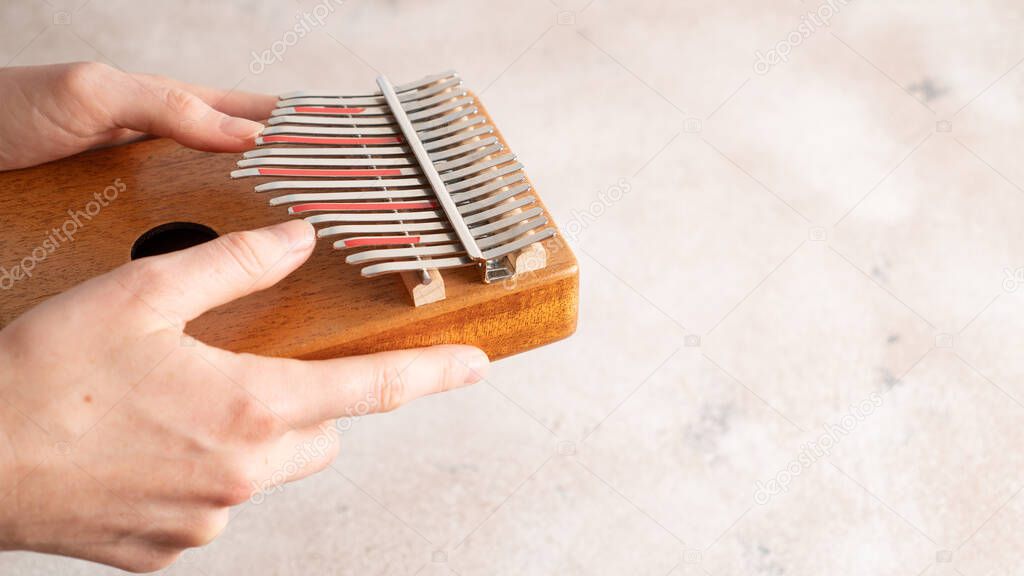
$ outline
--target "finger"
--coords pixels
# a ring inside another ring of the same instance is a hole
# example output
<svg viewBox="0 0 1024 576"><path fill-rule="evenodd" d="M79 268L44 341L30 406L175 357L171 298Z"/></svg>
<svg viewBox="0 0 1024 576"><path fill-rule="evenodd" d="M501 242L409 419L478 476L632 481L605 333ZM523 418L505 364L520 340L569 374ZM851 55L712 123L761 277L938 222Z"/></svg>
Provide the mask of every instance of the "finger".
<svg viewBox="0 0 1024 576"><path fill-rule="evenodd" d="M380 353L321 361L304 361L243 355L234 356L241 377L252 384L249 390L289 422L302 427L328 420L390 411L416 398L473 384L486 377L490 362L484 352L472 346L454 345L441 345L432 347Z"/></svg>
<svg viewBox="0 0 1024 576"><path fill-rule="evenodd" d="M182 90L196 95L212 108L229 115L254 120L263 120L269 117L278 100L276 96L232 90L225 90L192 84L174 79L156 75L146 74L131 74L139 81L155 89L162 86Z"/></svg>
<svg viewBox="0 0 1024 576"><path fill-rule="evenodd" d="M210 309L275 284L303 263L311 253L314 242L314 233L311 225L302 220L291 221L256 230L231 233L200 245L172 253L139 259L115 271L115 279L131 293L137 295L164 318L181 325Z"/></svg>
<svg viewBox="0 0 1024 576"><path fill-rule="evenodd" d="M98 97L113 126L171 138L186 146L199 150L224 152L244 150L252 146L256 135L263 129L262 124L249 119L229 115L213 108L199 96L174 86L152 82L145 82L131 75L114 70L108 78L111 88L99 92Z"/></svg>

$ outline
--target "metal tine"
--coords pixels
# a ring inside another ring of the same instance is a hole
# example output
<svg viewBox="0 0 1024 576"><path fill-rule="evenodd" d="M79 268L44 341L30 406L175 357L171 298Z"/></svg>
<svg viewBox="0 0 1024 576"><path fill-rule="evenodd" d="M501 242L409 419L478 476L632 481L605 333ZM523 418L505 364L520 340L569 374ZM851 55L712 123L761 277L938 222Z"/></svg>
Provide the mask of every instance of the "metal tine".
<svg viewBox="0 0 1024 576"><path fill-rule="evenodd" d="M381 115L369 115L362 113L355 115L329 115L301 114L274 115L268 120L268 125L277 125L290 123L297 124L309 124L331 126L364 125L389 125L395 123L394 117L388 111ZM473 104L474 99L470 97L456 99L455 95L444 95L436 103L428 107L424 107L418 112L409 114L410 120L419 120L439 115L456 108Z"/></svg>
<svg viewBox="0 0 1024 576"><path fill-rule="evenodd" d="M383 168L377 170L370 168L340 168L336 169L328 168L319 169L315 168L241 168L230 173L231 178L256 177L290 176L301 177L330 178L336 177L347 178L374 176L382 175L372 172L389 171L385 176L409 176L413 177L421 175L421 170L419 166ZM282 171L286 170L297 171L305 171L310 172L303 174L284 174L264 173L264 171L276 171ZM337 172L356 172L341 174L323 174L328 171ZM390 181L379 180L377 187Z"/></svg>
<svg viewBox="0 0 1024 576"><path fill-rule="evenodd" d="M440 172L444 172L457 169L472 164L489 156L502 152L504 148L499 142L491 145L480 148L452 159L440 162L435 162L435 168Z"/></svg>
<svg viewBox="0 0 1024 576"><path fill-rule="evenodd" d="M396 146L347 146L343 147L269 147L259 148L245 152L243 158L251 158L273 156L357 156L364 157L368 155L374 157L392 155L408 155L409 151L405 148ZM430 150L440 150L429 154L433 161L444 160L471 150L494 143L498 141L496 137L487 135L493 134L493 129L489 127L466 131L449 138L432 142L432 146L425 146ZM452 148L440 149L443 147L475 138L481 136L481 140L468 143Z"/></svg>
<svg viewBox="0 0 1024 576"><path fill-rule="evenodd" d="M377 178L372 180L287 180L267 182L255 186L254 191L263 192L286 189L380 189L383 181ZM425 183L419 178L404 178L400 179L390 179L386 181L388 188L415 186L421 186Z"/></svg>
<svg viewBox="0 0 1024 576"><path fill-rule="evenodd" d="M231 178L238 178L254 176L273 176L286 175L298 177L321 178L354 177L363 177L375 174L366 174L367 170L355 169L357 174L333 174L325 172L336 172L340 170L309 168L311 169L296 168L291 170L305 172L297 174L264 174L263 171L268 169L247 167L230 172ZM482 162L478 162L467 167L440 175L441 179L445 182L458 180L468 175L477 173L511 161L515 160L514 154L507 154ZM383 176L421 176L422 168L417 165L410 167L402 167L386 169L392 174L383 174ZM376 187L387 184L391 180L380 180ZM261 162L259 159L251 162Z"/></svg>
<svg viewBox="0 0 1024 576"><path fill-rule="evenodd" d="M374 156L407 155L409 150L396 146L352 146L350 147L295 147L287 148L281 147L259 148L245 152L242 158L252 158L274 156L358 156L364 157L370 154Z"/></svg>
<svg viewBox="0 0 1024 576"><path fill-rule="evenodd" d="M332 190L361 189L372 189L377 190L386 185L389 190L405 187L423 187L423 180L419 178L394 178L385 180L378 179L368 180L328 180L320 179L298 180L275 180L259 184L253 189L257 192L272 192L278 190L310 190L323 189ZM445 184L445 188L452 194L453 201L460 202L479 195L486 193L481 190L466 190L486 182L491 182L500 188L493 180L497 180L522 168L522 163L509 164L471 178L450 184ZM509 178L504 178L502 186L522 179L522 175L516 175ZM467 191L460 194L453 194L462 191Z"/></svg>
<svg viewBox="0 0 1024 576"><path fill-rule="evenodd" d="M383 263L369 266L362 268L360 272L363 277L371 278L385 274L397 272L422 270L443 269L459 267L474 263L474 261L466 257L454 257L450 258L413 260Z"/></svg>
<svg viewBox="0 0 1024 576"><path fill-rule="evenodd" d="M395 125L381 126L332 126L310 125L276 124L267 127L261 132L260 136L266 136L278 134L294 134L344 136L391 135L400 135L400 131ZM477 113L477 107L470 107L436 119L422 122L413 125L416 130L425 130L449 124L459 119Z"/></svg>
<svg viewBox="0 0 1024 576"><path fill-rule="evenodd" d="M396 198L406 198L433 195L432 191L427 189L394 189L389 186L389 190L360 191L356 192L334 192L300 193L285 195L272 198L269 204L276 205L298 202L325 201L336 200L379 199L381 194L391 195ZM471 200L482 195L487 194L506 186L510 186L525 179L523 172L519 172L510 177L496 179L489 183L471 190L452 195L453 201L459 203ZM529 185L521 185L513 189L518 193L530 190Z"/></svg>
<svg viewBox="0 0 1024 576"><path fill-rule="evenodd" d="M418 132L451 124L460 119L477 113L479 109L475 106L469 106L462 109L432 120L424 121L417 123L413 123L413 128Z"/></svg>
<svg viewBox="0 0 1024 576"><path fill-rule="evenodd" d="M395 212L339 211L326 209L325 213L317 216L326 216L330 215L336 217L332 219L319 218L315 220L309 218L318 218L315 216L306 217L310 223L330 221L337 222L392 222L400 220L428 220L432 219L447 220L444 212L440 210L420 210ZM488 210L463 217L467 225L496 217L534 202L534 196L527 196L521 199L499 205ZM459 205L460 213L463 207ZM288 212L292 213L291 207Z"/></svg>
<svg viewBox="0 0 1024 576"><path fill-rule="evenodd" d="M511 176L498 178L482 186L463 192L452 194L453 200L458 203L470 200L481 195L489 193L506 186L514 184L525 179L525 175L521 172L517 172Z"/></svg>
<svg viewBox="0 0 1024 576"><path fill-rule="evenodd" d="M332 126L337 125L352 126L389 125L394 124L393 118L385 115L354 115L350 116L336 115L291 114L272 116L268 121L268 125L272 126L284 124L303 124Z"/></svg>
<svg viewBox="0 0 1024 576"><path fill-rule="evenodd" d="M383 182L391 189L412 186L421 186L425 183L420 178L401 178L399 179L389 179L385 181L379 179L371 180L328 180L316 179L302 180L281 180L263 183L254 187L255 192L265 192L289 189L380 189ZM506 179L501 178L507 175L519 171L522 167L521 163L517 163L495 169L470 179L445 186L457 202L467 199L466 194L474 193L478 195L485 192L470 190L459 195L453 193L471 188L476 185L502 179L503 185L523 179L520 174Z"/></svg>
<svg viewBox="0 0 1024 576"><path fill-rule="evenodd" d="M321 216L333 216L336 218L328 219L310 220L316 216L307 217L307 221L313 223L330 221L335 222L392 222L400 220L427 220L443 218L443 213L436 211L407 211L397 212L393 211L385 212L335 212L324 214Z"/></svg>
<svg viewBox="0 0 1024 576"><path fill-rule="evenodd" d="M391 144L398 145L403 143L401 137L395 135L373 136L330 136L289 134L285 135L273 135L265 136L261 134L255 138L255 144L260 147L273 144L289 144L305 146L309 144L347 146L365 146L377 148L385 144Z"/></svg>
<svg viewBox="0 0 1024 576"><path fill-rule="evenodd" d="M449 137L429 142L424 142L424 148L430 151L437 150L476 137L483 137L493 134L494 130L489 124L485 126L458 132L454 135ZM482 117L478 123L475 118L473 124L477 124L483 122Z"/></svg>
<svg viewBox="0 0 1024 576"><path fill-rule="evenodd" d="M326 114L349 115L357 114L361 116L376 115L390 115L390 108L386 106L339 106L337 99L317 99L322 101L319 106L313 106L308 103L304 104L300 103L284 106L279 103L277 108L272 111L271 117L296 114ZM451 82L429 89L431 93L420 99L408 99L403 108L407 111L416 111L440 102L465 95L469 92L464 89L458 89L462 82ZM320 107L338 108L338 111L322 112L313 112L298 110L306 107L322 108ZM351 112L341 112L345 108L359 110ZM421 92L416 96L425 96Z"/></svg>
<svg viewBox="0 0 1024 576"><path fill-rule="evenodd" d="M430 149L428 142L435 139L455 133L478 124L486 124L486 119L480 115L466 120L462 122L453 122L439 129L419 134L420 139L424 144L425 148ZM493 133L493 127L487 126ZM477 111L474 107L473 114Z"/></svg>
<svg viewBox="0 0 1024 576"><path fill-rule="evenodd" d="M498 143L498 138L491 136L479 140L460 145L453 148L447 149L434 153L429 153L431 160L435 162L443 161L476 149Z"/></svg>
<svg viewBox="0 0 1024 576"><path fill-rule="evenodd" d="M383 179L375 181L357 180L334 180L326 181L324 186L316 186L312 185L315 181L306 180L292 181L278 181L267 183L278 185L282 187L305 188L329 188L340 187L379 188L384 185L390 186L415 185L420 181L413 181L413 184L400 184L396 182L407 182L409 179ZM515 160L515 156L511 154L506 154L498 157L471 165L466 168L445 173L439 176L445 183L457 181L468 175L481 172ZM306 170L301 174L289 174L290 176L310 178L356 178L369 175L364 173L348 175L342 174L330 174L325 172L341 170L309 168L311 169L295 168L294 171ZM264 174L263 171L272 169L246 167L230 172L231 178L237 178L259 176L275 176L275 174ZM385 176L421 176L421 169L417 167L383 169L394 173ZM355 186L350 182L377 182L374 184ZM280 188L261 188L257 186L256 191L272 190ZM455 190L454 185L449 191ZM490 175L488 171L484 176Z"/></svg>
<svg viewBox="0 0 1024 576"><path fill-rule="evenodd" d="M281 125L268 126L261 132L260 136L268 136L278 134L294 134L340 136L396 135L400 131L394 126L348 127L325 127L310 125L295 125L287 124Z"/></svg>
<svg viewBox="0 0 1024 576"><path fill-rule="evenodd" d="M378 246L387 245L402 244L398 239L409 239L404 244L427 245L441 243L450 243L457 242L458 238L456 234L448 232L440 232L442 233L425 234L409 236L355 236L335 241L332 246L337 250L342 250L360 247Z"/></svg>
<svg viewBox="0 0 1024 576"><path fill-rule="evenodd" d="M469 225L487 220L516 209L532 204L536 199L532 196L527 196L511 202L500 204L494 208L464 217L464 221Z"/></svg>
<svg viewBox="0 0 1024 576"><path fill-rule="evenodd" d="M548 224L548 219L544 216L532 220L528 220L509 229L486 237L478 240L478 244L481 248L486 249L497 247L526 233Z"/></svg>
<svg viewBox="0 0 1024 576"><path fill-rule="evenodd" d="M404 190L339 192L325 193L306 193L290 194L271 198L268 203L272 206L304 202L344 201L365 200L385 201L389 199L404 199L432 197L432 191L424 189L414 189L408 190Z"/></svg>
<svg viewBox="0 0 1024 576"><path fill-rule="evenodd" d="M535 208L472 230L475 237L480 237L514 225L520 222L525 221L544 213L540 208ZM373 243L383 239L388 243L393 244L395 236L354 236L334 242L333 247L339 250L365 246L382 245ZM441 242L457 242L457 236L453 233L444 232L409 237L416 240L409 244L429 244ZM413 232L397 224L390 232L394 233L403 232ZM320 232L327 232L330 228L325 228ZM334 228L346 228L343 226L331 227ZM329 234L317 234L322 237ZM348 244L353 241L353 245Z"/></svg>
<svg viewBox="0 0 1024 576"><path fill-rule="evenodd" d="M386 158L316 158L294 157L264 157L244 159L240 160L236 163L238 167L278 166L344 166L348 167L393 166L406 166L413 165L413 159L405 156Z"/></svg>
<svg viewBox="0 0 1024 576"><path fill-rule="evenodd" d="M429 221L427 222L412 222L400 224L345 224L326 227L319 230L316 235L320 238L345 234L392 234L396 233L432 231L450 229L446 222L440 221ZM324 214L305 218L306 221L312 224L317 224L337 221L330 219L334 214Z"/></svg>
<svg viewBox="0 0 1024 576"><path fill-rule="evenodd" d="M312 90L310 91L298 91L282 94L279 100L284 101L299 98L328 98L335 99L380 97L383 104L383 97L379 90L368 93L342 93L325 90ZM404 101L403 97L409 95L401 93L411 92L415 94L424 90L429 90L432 85L442 80L446 81L450 78L461 81L455 70L449 70L438 74L430 75L418 80L409 83L396 86L395 91L399 93L399 97Z"/></svg>
<svg viewBox="0 0 1024 576"><path fill-rule="evenodd" d="M521 221L530 219L543 214L543 209L536 207L513 215L513 216L492 222L488 224L471 229L475 236L480 236L491 233Z"/></svg>
<svg viewBox="0 0 1024 576"><path fill-rule="evenodd" d="M357 105L340 106L337 99L299 99L293 104L282 107L281 100L270 114L271 118L300 114L329 114L343 116L359 115L364 116L377 116L389 114L391 110L385 106ZM322 107L337 108L329 112L314 112L299 110L303 108L324 108ZM310 100L317 100L321 102L314 104ZM354 110L346 113L342 110Z"/></svg>
<svg viewBox="0 0 1024 576"><path fill-rule="evenodd" d="M240 160L235 164L239 167L278 166L336 166L359 167L401 166L414 165L414 158L407 156L384 158L371 157L364 158L269 157L249 158ZM496 143L485 147L474 146L465 148L477 151L449 161L439 163L435 166L439 171L454 169L470 164L487 156L501 151L503 146Z"/></svg>
<svg viewBox="0 0 1024 576"><path fill-rule="evenodd" d="M475 104L475 100L471 97L462 97L437 106L433 106L419 111L407 114L410 120L415 121L438 116L446 112L462 107L469 108ZM475 107L471 108L476 111Z"/></svg>
<svg viewBox="0 0 1024 576"><path fill-rule="evenodd" d="M523 167L521 163L518 162L504 166L501 166L496 169L485 172L475 177L446 186L447 190L451 193L457 192L471 188L479 184L490 181L496 178L518 171Z"/></svg>
<svg viewBox="0 0 1024 576"><path fill-rule="evenodd" d="M516 154L508 153L486 160L474 163L464 168L447 172L441 175L442 179L447 183L459 180L469 175L481 172L509 162L515 162L516 158Z"/></svg>
<svg viewBox="0 0 1024 576"><path fill-rule="evenodd" d="M461 99L466 98L472 102L473 98L468 96L468 90L461 88L456 88L441 92L434 96L418 100L411 100L403 104L403 109L408 113L416 113L433 107L438 103L442 103L457 98Z"/></svg>
<svg viewBox="0 0 1024 576"><path fill-rule="evenodd" d="M422 246L399 248L393 248L369 250L348 255L345 259L346 263L355 264L380 260L387 260L412 257L457 254L464 253L463 247L459 244L442 244L444 245Z"/></svg>
<svg viewBox="0 0 1024 576"><path fill-rule="evenodd" d="M478 201L460 205L460 213L467 214L493 206L514 197L517 194L524 193L530 190L530 185L523 184L498 193L490 195Z"/></svg>
<svg viewBox="0 0 1024 576"><path fill-rule="evenodd" d="M489 260L503 256L521 249L531 244L554 236L557 231L553 228L546 228L529 235L525 235L515 241L496 247L484 252L484 257Z"/></svg>

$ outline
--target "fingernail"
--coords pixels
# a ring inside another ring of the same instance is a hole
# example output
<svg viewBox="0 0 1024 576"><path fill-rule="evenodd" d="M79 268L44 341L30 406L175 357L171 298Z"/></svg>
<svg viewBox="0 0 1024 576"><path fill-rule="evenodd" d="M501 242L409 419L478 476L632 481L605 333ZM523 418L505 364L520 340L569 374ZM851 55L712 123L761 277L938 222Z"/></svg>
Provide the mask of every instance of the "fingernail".
<svg viewBox="0 0 1024 576"><path fill-rule="evenodd" d="M263 128L262 124L251 120L230 116L224 116L220 123L220 129L223 133L235 138L244 139L251 139L256 137Z"/></svg>
<svg viewBox="0 0 1024 576"><path fill-rule="evenodd" d="M310 224L302 220L292 220L272 226L267 229L277 236L281 242L289 247L289 251L294 252L304 251L310 247L315 241L314 230Z"/></svg>
<svg viewBox="0 0 1024 576"><path fill-rule="evenodd" d="M456 358L468 368L468 370L465 381L467 385L476 383L485 378L489 371L490 364L489 359L484 352L476 348L470 347L460 347L456 354Z"/></svg>

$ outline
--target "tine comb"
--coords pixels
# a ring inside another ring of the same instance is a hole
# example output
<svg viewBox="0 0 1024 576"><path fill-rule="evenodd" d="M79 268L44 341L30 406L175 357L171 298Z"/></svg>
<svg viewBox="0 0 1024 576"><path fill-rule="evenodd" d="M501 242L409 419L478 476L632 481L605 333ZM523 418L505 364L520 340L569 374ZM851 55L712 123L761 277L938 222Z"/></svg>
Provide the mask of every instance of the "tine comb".
<svg viewBox="0 0 1024 576"><path fill-rule="evenodd" d="M318 229L318 237L329 238L335 250L345 250L347 263L360 266L363 277L394 273L417 274L426 285L436 270L474 265L480 268L484 283L515 275L515 265L507 257L557 234L541 208L537 207L521 163L505 147L471 92L465 90L456 72L447 72L395 87L384 75L377 79L377 91L360 94L343 94L326 91L293 92L281 96L268 124L256 140L257 148L245 153L230 176L270 178L254 186L257 192L285 192L269 198L271 206L287 206L289 214L302 216L315 225L330 224Z"/></svg>

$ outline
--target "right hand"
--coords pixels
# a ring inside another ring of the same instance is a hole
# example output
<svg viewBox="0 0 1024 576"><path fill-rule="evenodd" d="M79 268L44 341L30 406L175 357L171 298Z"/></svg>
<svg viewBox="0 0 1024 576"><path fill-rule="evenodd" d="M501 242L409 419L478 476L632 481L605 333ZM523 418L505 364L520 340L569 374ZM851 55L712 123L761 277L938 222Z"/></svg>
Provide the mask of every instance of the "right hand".
<svg viewBox="0 0 1024 576"><path fill-rule="evenodd" d="M179 252L137 260L84 283L33 308L0 332L0 546L80 557L133 571L152 571L170 564L182 550L211 542L227 524L229 508L280 482L297 480L329 465L339 449L333 419L391 410L415 398L473 383L481 379L489 366L484 352L469 346L444 346L322 361L301 361L232 353L183 337L185 323L212 308L274 284L309 258L315 239L310 225L298 220L255 231L237 233Z"/></svg>

